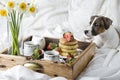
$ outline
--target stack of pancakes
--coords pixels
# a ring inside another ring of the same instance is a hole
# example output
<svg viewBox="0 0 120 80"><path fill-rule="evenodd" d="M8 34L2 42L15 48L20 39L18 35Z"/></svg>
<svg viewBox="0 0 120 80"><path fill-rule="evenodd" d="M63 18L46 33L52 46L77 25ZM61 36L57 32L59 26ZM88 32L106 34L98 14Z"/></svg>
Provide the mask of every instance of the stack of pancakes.
<svg viewBox="0 0 120 80"><path fill-rule="evenodd" d="M61 55L64 56L68 56L66 55L71 54L75 56L77 52L78 45L78 41L74 39L71 41L66 41L66 39L65 38L61 38L59 41L59 46L61 50Z"/></svg>

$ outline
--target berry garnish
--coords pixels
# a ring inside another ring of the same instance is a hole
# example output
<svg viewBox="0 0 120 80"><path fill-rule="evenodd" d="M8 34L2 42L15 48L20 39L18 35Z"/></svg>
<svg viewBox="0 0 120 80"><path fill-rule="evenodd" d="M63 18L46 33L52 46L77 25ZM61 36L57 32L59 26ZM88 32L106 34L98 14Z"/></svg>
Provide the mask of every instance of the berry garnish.
<svg viewBox="0 0 120 80"><path fill-rule="evenodd" d="M63 34L63 38L67 40L69 42L73 40L74 38L72 33L71 32L67 32Z"/></svg>
<svg viewBox="0 0 120 80"><path fill-rule="evenodd" d="M57 46L57 44L55 43L49 43L47 47L47 50L51 50L56 48Z"/></svg>

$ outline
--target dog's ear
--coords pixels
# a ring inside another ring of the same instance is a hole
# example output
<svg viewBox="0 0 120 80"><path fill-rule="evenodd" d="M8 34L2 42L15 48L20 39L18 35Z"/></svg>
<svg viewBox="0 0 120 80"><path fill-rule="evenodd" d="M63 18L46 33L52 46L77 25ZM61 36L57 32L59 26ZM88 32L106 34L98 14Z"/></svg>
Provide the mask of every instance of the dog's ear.
<svg viewBox="0 0 120 80"><path fill-rule="evenodd" d="M95 17L100 17L96 15L93 16L91 16L90 21L89 25L90 24L93 22L93 21Z"/></svg>
<svg viewBox="0 0 120 80"><path fill-rule="evenodd" d="M108 29L112 23L112 20L106 17L103 17L104 22L105 26L105 29Z"/></svg>

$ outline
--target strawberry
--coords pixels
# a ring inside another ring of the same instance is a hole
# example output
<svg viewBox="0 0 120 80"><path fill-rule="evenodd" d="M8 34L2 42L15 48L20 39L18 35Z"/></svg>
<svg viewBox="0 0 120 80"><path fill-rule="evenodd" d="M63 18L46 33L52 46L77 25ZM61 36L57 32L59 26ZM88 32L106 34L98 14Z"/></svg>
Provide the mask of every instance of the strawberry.
<svg viewBox="0 0 120 80"><path fill-rule="evenodd" d="M74 56L72 54L68 53L67 57L66 62L71 63L75 60Z"/></svg>
<svg viewBox="0 0 120 80"><path fill-rule="evenodd" d="M51 50L56 48L57 46L57 44L55 43L49 43L47 47L47 50Z"/></svg>
<svg viewBox="0 0 120 80"><path fill-rule="evenodd" d="M51 50L50 44L48 44L47 49L47 50Z"/></svg>
<svg viewBox="0 0 120 80"><path fill-rule="evenodd" d="M38 52L40 56L42 54L42 50L39 49Z"/></svg>
<svg viewBox="0 0 120 80"><path fill-rule="evenodd" d="M67 58L69 59L70 58L74 58L74 56L72 54L68 53Z"/></svg>
<svg viewBox="0 0 120 80"><path fill-rule="evenodd" d="M73 40L74 38L72 33L71 32L67 32L63 34L63 38L67 40L69 42Z"/></svg>

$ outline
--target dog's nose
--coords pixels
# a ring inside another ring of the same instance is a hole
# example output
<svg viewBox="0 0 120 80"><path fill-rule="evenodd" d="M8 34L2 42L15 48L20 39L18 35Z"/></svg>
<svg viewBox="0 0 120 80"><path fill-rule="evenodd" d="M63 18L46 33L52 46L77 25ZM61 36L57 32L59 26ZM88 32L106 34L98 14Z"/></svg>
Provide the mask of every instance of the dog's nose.
<svg viewBox="0 0 120 80"><path fill-rule="evenodd" d="M88 32L88 30L85 30L84 33L87 34Z"/></svg>

